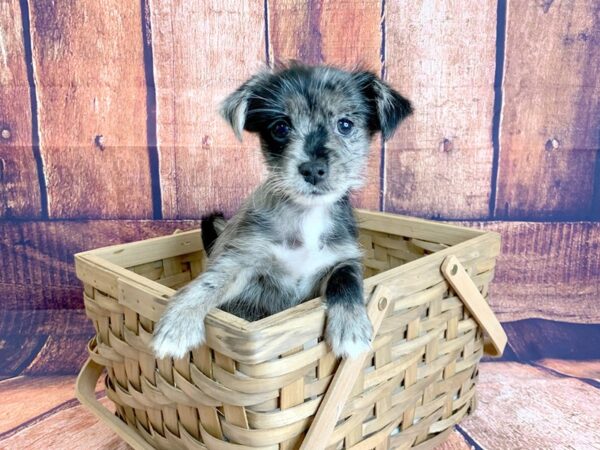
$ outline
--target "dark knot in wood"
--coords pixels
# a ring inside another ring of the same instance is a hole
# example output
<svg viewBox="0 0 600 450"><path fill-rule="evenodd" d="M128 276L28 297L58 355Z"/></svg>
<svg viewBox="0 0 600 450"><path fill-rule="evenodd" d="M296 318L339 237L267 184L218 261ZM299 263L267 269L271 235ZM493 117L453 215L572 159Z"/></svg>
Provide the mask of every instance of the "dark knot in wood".
<svg viewBox="0 0 600 450"><path fill-rule="evenodd" d="M556 150L560 147L560 143L556 138L552 138L547 141L545 145L545 149L550 152Z"/></svg>
<svg viewBox="0 0 600 450"><path fill-rule="evenodd" d="M101 151L105 150L105 139L103 135L96 135L94 142L97 148L101 150Z"/></svg>
<svg viewBox="0 0 600 450"><path fill-rule="evenodd" d="M207 149L211 147L213 143L213 141L212 137L208 135L204 135L202 138L202 147L203 149Z"/></svg>
<svg viewBox="0 0 600 450"><path fill-rule="evenodd" d="M6 126L2 126L0 132L0 136L2 139L7 141L11 139L12 135L10 128L9 128Z"/></svg>
<svg viewBox="0 0 600 450"><path fill-rule="evenodd" d="M453 151L454 147L454 145L452 141L446 138L444 138L442 142L441 140L440 147L440 151L445 152L449 152Z"/></svg>

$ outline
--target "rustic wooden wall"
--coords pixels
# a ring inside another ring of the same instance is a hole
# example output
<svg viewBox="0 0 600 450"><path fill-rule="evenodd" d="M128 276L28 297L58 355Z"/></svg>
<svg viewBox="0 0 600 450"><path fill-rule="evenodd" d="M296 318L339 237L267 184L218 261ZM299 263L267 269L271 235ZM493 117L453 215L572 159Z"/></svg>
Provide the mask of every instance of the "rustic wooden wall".
<svg viewBox="0 0 600 450"><path fill-rule="evenodd" d="M174 229L195 226L200 215L218 208L231 215L264 175L255 137L246 135L241 145L215 111L220 100L261 66L292 58L311 63L329 63L350 67L359 64L373 69L413 101L416 110L390 142L373 141L367 186L355 196L355 203L363 207L451 221L501 231L504 241L491 300L503 321L538 318L579 323L600 323L600 261L598 256L600 244L600 77L600 15L597 2L580 0L532 1L385 0L346 1L254 0L203 1L143 0L136 2L109 1L101 6L93 1L4 0L0 2L0 286L0 310L21 314L28 310L81 310L80 286L74 275L72 254L80 250L167 233Z"/></svg>
<svg viewBox="0 0 600 450"><path fill-rule="evenodd" d="M483 407L495 421L517 404L524 409L536 402L532 395L536 381L561 382L562 398L541 394L547 410L564 409L570 397L583 404L597 392L599 375L600 299L600 6L596 0L360 0L186 0L92 1L0 0L0 384L0 390L10 405L30 404L21 414L0 416L0 447L20 448L56 428L48 448L67 448L76 436L90 448L117 448L118 440L106 441L106 430L88 432L97 426L88 416L86 426L72 396L72 378L85 358L85 345L93 331L82 310L81 287L75 276L72 255L78 251L151 237L198 226L201 215L218 208L231 215L264 175L256 138L246 135L241 145L216 112L219 101L261 66L292 58L313 64L362 65L374 70L412 100L416 110L390 142L372 142L368 185L354 196L354 203L365 208L416 215L501 232L503 245L490 298L510 337L506 358L530 364L496 363L500 376L487 366L482 382L505 393L510 407L483 400ZM506 448L505 437L475 421L467 422L446 448ZM531 437L531 427L508 421L519 444ZM542 431L535 438L541 448L556 448L554 437ZM32 403L28 396L50 389L57 394ZM588 436L592 427L582 424L573 434ZM581 412L567 409L569 417L582 416Z"/></svg>
<svg viewBox="0 0 600 450"><path fill-rule="evenodd" d="M597 71L600 66L600 23L598 2L566 0L558 2L513 1L509 3L506 27L503 99L499 130L500 138L497 191L494 207L495 216L502 219L569 220L581 220L598 219L600 212L598 150L600 143L600 78Z"/></svg>
<svg viewBox="0 0 600 450"><path fill-rule="evenodd" d="M419 2L408 1L387 2L385 56L387 78L392 84L402 89L415 105L415 114L407 119L400 131L386 146L384 155L386 180L384 206L386 210L429 217L449 219L490 219L489 210L493 164L492 126L494 95L494 69L496 53L496 7L494 2L478 2L475 8L461 7L458 2Z"/></svg>
<svg viewBox="0 0 600 450"><path fill-rule="evenodd" d="M152 218L148 145L146 134L146 91L141 24L141 12L137 4L115 0L100 3L88 2L66 2L50 3L44 0L29 2L29 44L32 50L33 80L32 85L35 92L35 111L42 167L38 167L44 179L48 219L81 218Z"/></svg>

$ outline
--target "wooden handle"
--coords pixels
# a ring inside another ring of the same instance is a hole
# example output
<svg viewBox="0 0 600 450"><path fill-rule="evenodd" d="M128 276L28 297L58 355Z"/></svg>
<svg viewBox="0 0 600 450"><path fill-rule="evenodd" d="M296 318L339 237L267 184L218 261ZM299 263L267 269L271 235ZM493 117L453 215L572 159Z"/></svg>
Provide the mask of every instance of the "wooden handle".
<svg viewBox="0 0 600 450"><path fill-rule="evenodd" d="M475 320L488 336L484 341L484 352L490 356L499 357L502 355L507 342L507 337L500 323L479 290L462 265L456 257L452 255L446 258L441 267L441 271L448 282L452 287L463 302Z"/></svg>
<svg viewBox="0 0 600 450"><path fill-rule="evenodd" d="M344 406L356 380L357 375L362 369L365 359L370 352L366 352L354 359L343 359L340 363L332 381L321 403L314 419L299 450L321 450L325 448L335 427ZM378 286L371 297L368 307L368 315L373 327L372 342L375 338L391 302L389 288Z"/></svg>
<svg viewBox="0 0 600 450"><path fill-rule="evenodd" d="M144 440L142 436L132 429L101 404L96 398L95 393L95 388L98 380L104 368L104 366L98 364L89 358L83 367L76 381L76 396L82 404L86 406L100 419L136 450L152 450L153 448L149 443Z"/></svg>

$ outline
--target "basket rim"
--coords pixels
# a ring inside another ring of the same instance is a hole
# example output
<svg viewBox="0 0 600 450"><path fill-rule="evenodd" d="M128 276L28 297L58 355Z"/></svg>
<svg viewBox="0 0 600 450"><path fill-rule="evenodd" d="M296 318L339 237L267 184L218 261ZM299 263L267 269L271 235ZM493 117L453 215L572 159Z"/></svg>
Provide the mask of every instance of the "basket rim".
<svg viewBox="0 0 600 450"><path fill-rule="evenodd" d="M439 259L439 267L447 256L461 252L466 253L470 247L485 244L500 245L500 234L494 231L480 230L385 212L377 212L355 209L360 228L393 234L401 235L391 222L403 221L406 226L427 226L463 236L463 240L438 251L364 279L365 293L369 292L379 284L391 281L421 266L427 266ZM201 244L201 233L198 227L187 231L176 231L172 234L123 244L118 244L81 252L74 254L77 269L84 265L100 266L119 280L133 284L155 298L157 302L166 307L169 298L177 291L138 274L109 260L106 255L115 255L143 243L167 241L181 238L182 247L191 247L195 240ZM319 316L324 315L326 307L320 296L257 321L251 322L218 308L213 309L206 317L207 322L232 331L245 334L249 339L256 333L261 336L266 331L276 325L282 325L290 319L290 315L313 313ZM78 278L82 279L82 274L77 270ZM496 251L493 256L497 256L500 251ZM185 254L187 249L178 253Z"/></svg>
<svg viewBox="0 0 600 450"><path fill-rule="evenodd" d="M453 247L481 235L490 233L500 235L493 231L472 229L461 225L457 225L399 214L379 211L373 211L357 208L353 209L359 228L364 228L373 231L377 231L400 235L394 228L398 226L399 222L411 228L414 226L433 228L437 230L446 230L449 234L453 232L463 237L460 241L459 240L450 245ZM201 233L199 226L188 230L180 230L176 229L172 234L145 239L143 240L111 245L75 253L75 258L90 255L103 256L120 253L136 244L154 242L173 239L176 237L188 238L189 237L196 237L201 245L200 237ZM183 242L182 245L191 245L191 242ZM423 230L421 227L420 231L422 234Z"/></svg>

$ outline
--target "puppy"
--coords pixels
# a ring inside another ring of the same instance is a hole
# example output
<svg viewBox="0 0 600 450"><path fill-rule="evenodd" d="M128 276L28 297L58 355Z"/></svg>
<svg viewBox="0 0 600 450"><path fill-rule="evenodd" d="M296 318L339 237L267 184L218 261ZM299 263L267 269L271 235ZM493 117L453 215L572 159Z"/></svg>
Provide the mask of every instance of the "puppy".
<svg viewBox="0 0 600 450"><path fill-rule="evenodd" d="M205 341L204 318L212 308L219 307L247 320L257 320L323 294L327 307L326 338L336 356L354 357L369 349L372 328L366 312L363 295L361 253L357 241L357 227L348 197L350 191L361 186L371 140L378 131L388 140L402 119L412 112L410 102L372 73L360 70L350 72L324 66L314 67L293 64L251 78L223 102L221 113L241 141L243 130L259 135L268 175L234 217L224 225L221 218L216 219L224 228L218 236L217 226L205 226L205 246L211 253L206 271L175 294L171 299L156 327L151 345L157 357L181 357Z"/></svg>

